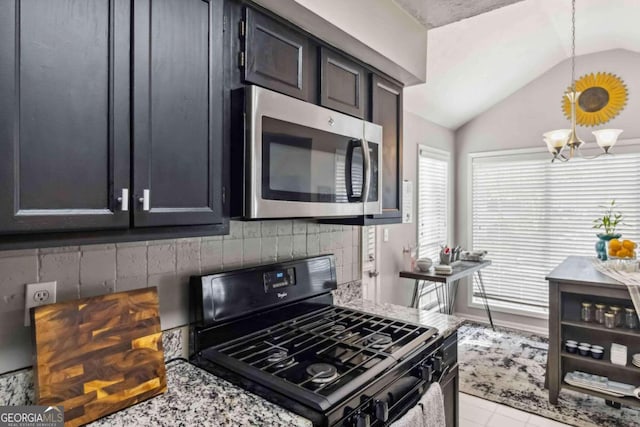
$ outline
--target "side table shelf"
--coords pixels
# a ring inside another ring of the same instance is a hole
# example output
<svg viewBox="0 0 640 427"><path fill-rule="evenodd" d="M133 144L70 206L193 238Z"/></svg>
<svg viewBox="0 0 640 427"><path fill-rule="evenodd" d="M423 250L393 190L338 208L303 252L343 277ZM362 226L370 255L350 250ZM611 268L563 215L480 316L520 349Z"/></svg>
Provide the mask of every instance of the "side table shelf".
<svg viewBox="0 0 640 427"><path fill-rule="evenodd" d="M549 284L549 350L547 363L546 382L549 392L549 401L557 406L559 391L566 389L591 395L603 399L609 404L613 402L636 408L640 407L640 400L633 397L624 397L620 398L566 383L563 379L568 372L580 371L608 378L613 381L640 386L640 368L636 368L631 362L632 355L640 352L640 330L620 328L609 329L598 323L588 323L580 320L581 303L585 301L625 307L633 306L627 287L601 273L593 265L590 257L570 256L547 276ZM604 347L604 359L596 359L566 352L564 348L564 342L569 339ZM614 365L610 361L611 343L616 343L627 347L627 366Z"/></svg>

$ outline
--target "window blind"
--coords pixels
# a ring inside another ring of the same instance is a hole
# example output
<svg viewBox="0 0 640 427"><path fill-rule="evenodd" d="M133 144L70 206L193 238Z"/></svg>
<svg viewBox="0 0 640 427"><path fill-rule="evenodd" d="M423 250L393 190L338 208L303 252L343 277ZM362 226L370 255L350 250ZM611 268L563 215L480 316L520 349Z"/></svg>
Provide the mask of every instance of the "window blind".
<svg viewBox="0 0 640 427"><path fill-rule="evenodd" d="M602 215L603 207L615 199L618 209L623 213L625 225L618 227L624 238L638 240L640 227L640 154L604 156L594 160L574 159L566 163L551 163L547 157L524 155L478 157L472 160L472 248L487 250L493 265L482 271L485 286L492 305L544 313L548 311L548 285L544 277L569 255L594 256L598 230L593 229L593 220ZM478 292L476 283L473 301L479 303Z"/></svg>
<svg viewBox="0 0 640 427"><path fill-rule="evenodd" d="M449 154L425 147L420 146L418 160L418 257L430 257L437 264L441 245L447 243L448 236L449 168Z"/></svg>

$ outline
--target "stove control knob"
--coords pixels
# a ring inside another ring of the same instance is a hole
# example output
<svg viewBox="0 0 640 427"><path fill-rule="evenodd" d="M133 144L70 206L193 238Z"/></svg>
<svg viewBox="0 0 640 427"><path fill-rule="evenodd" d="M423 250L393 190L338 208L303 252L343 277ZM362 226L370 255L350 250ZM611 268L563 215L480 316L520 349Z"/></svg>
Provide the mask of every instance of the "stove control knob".
<svg viewBox="0 0 640 427"><path fill-rule="evenodd" d="M437 372L441 372L443 368L443 360L441 356L437 356L432 359L432 363L435 371Z"/></svg>
<svg viewBox="0 0 640 427"><path fill-rule="evenodd" d="M376 400L374 402L374 411L376 420L383 422L387 422L389 415L389 410L388 405L386 401Z"/></svg>
<svg viewBox="0 0 640 427"><path fill-rule="evenodd" d="M422 379L430 383L432 381L434 370L433 365L430 363L424 363L420 365L420 375Z"/></svg>
<svg viewBox="0 0 640 427"><path fill-rule="evenodd" d="M358 413L356 416L355 423L355 427L370 427L370 418L368 414L362 413Z"/></svg>

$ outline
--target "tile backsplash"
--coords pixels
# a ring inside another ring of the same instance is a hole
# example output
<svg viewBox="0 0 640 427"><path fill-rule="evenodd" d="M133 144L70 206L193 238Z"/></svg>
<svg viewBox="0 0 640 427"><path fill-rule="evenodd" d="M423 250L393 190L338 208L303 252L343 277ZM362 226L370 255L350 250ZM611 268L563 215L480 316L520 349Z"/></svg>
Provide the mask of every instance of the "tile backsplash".
<svg viewBox="0 0 640 427"><path fill-rule="evenodd" d="M360 279L360 227L322 224L300 220L277 220L275 221L249 222L231 221L230 235L170 240L10 251L0 251L0 373L31 365L30 329L23 326L24 284L57 280L57 300L62 301L151 286L158 286L162 326L164 330L188 324L188 299L187 284L190 276L217 272L223 269L330 253L335 253L338 284Z"/></svg>

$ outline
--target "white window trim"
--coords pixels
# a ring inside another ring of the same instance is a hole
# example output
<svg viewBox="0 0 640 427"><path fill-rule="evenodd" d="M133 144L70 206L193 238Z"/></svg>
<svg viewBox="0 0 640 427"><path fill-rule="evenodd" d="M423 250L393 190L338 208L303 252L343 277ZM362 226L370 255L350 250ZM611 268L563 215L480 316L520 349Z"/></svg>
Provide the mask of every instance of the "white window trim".
<svg viewBox="0 0 640 427"><path fill-rule="evenodd" d="M420 151L425 150L433 159L446 161L448 170L447 183L448 187L447 192L447 244L453 245L454 233L454 222L455 218L454 213L454 199L455 195L454 188L454 170L451 158L451 153L444 150L435 148L422 144L418 144L416 154L416 173L415 198L414 202L415 210L416 251L419 246L419 206L420 180L419 173ZM432 260L437 264L439 260Z"/></svg>
<svg viewBox="0 0 640 427"><path fill-rule="evenodd" d="M466 231L467 243L470 245L473 240L473 196L472 192L473 184L473 160L477 158L518 156L529 155L533 158L546 156L551 162L551 156L545 147L537 147L535 148L530 148L499 150L476 152L472 152L467 155L465 168L467 172L466 195L467 208L466 219ZM547 319L549 318L548 314L497 306L492 306L490 302L490 307L492 312L496 312L532 318ZM640 138L619 140L611 152L620 154L629 153L637 153L640 147ZM484 305L473 302L473 284L471 280L467 280L467 306L471 308L484 310ZM593 141L588 148L582 150L585 154L590 155L600 154L601 150ZM491 259L491 254L488 254L487 259Z"/></svg>

